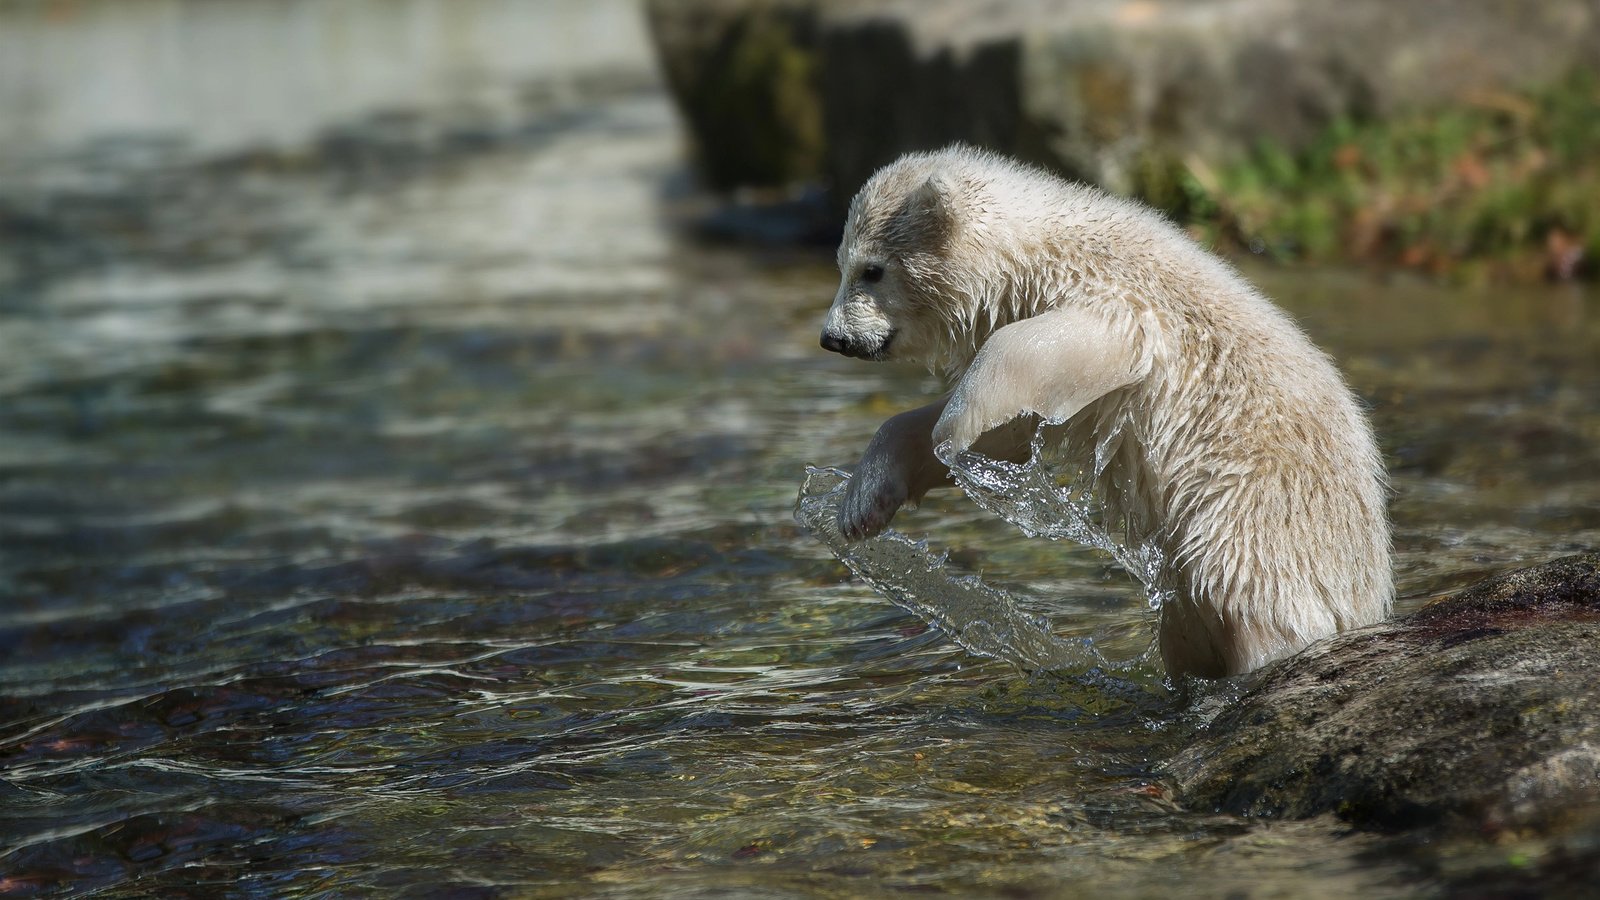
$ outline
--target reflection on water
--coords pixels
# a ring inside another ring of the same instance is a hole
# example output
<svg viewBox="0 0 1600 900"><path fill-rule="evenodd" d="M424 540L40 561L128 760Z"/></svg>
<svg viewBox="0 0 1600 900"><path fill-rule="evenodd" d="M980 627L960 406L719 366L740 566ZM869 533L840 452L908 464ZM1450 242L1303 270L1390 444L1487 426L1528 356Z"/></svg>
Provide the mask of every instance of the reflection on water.
<svg viewBox="0 0 1600 900"><path fill-rule="evenodd" d="M969 654L856 581L789 514L805 464L851 462L883 417L935 389L921 373L854 363L815 350L816 324L835 286L827 259L764 257L686 244L662 225L661 200L683 176L673 116L659 90L617 77L512 117L416 112L429 127L396 129L393 118L328 123L300 152L160 156L139 171L84 155L71 181L15 180L0 198L0 773L0 892L23 895L107 888L107 896L436 892L468 895L781 896L940 889L954 892L1414 894L1445 850L1408 848L1321 822L1268 824L1178 811L1149 773L1190 728L1172 699L1105 681L1037 675ZM1576 292L1470 293L1284 271L1264 278L1370 400L1391 464L1403 607L1510 564L1600 543L1600 305ZM1095 552L1030 540L949 491L896 524L952 551L952 565L1037 601L1063 641L1093 638L1113 658L1135 658L1149 643L1141 596ZM307 6L239 0L229 4L81 3L63 33L144 7L243 22ZM1448 850L1453 873L1504 855L1471 846ZM477 5L513 35L529 5Z"/></svg>

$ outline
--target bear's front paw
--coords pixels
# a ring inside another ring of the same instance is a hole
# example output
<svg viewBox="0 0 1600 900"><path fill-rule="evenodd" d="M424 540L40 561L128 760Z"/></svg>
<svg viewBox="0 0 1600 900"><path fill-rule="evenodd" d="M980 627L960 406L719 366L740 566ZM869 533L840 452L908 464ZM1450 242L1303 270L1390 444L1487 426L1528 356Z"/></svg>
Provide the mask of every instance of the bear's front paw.
<svg viewBox="0 0 1600 900"><path fill-rule="evenodd" d="M893 480L885 481L864 477L859 471L850 482L838 514L838 526L842 536L851 541L857 541L877 535L885 529L908 497L906 484Z"/></svg>

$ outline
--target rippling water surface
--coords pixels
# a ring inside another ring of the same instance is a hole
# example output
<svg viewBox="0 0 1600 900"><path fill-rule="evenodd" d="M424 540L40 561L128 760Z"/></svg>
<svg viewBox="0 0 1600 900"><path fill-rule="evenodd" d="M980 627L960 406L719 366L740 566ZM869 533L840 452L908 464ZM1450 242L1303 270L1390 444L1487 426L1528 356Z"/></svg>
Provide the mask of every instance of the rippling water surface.
<svg viewBox="0 0 1600 900"><path fill-rule="evenodd" d="M530 74L509 107L340 119L294 150L233 150L200 158L145 142L100 141L87 153L4 170L0 231L0 897L102 890L105 896L400 894L466 896L855 896L887 890L1022 895L1414 893L1464 875L1494 847L1419 848L1347 832L1334 822L1270 823L1178 811L1150 771L1192 728L1155 671L1036 676L968 652L856 581L790 515L806 464L851 464L881 419L937 389L924 374L825 355L814 337L835 283L826 255L705 246L670 224L687 171L671 108L643 62L597 79ZM1261 272L1258 277L1337 358L1373 409L1391 468L1403 608L1508 566L1600 543L1600 301L1579 291L1454 291L1339 274ZM948 493L895 524L952 552L952 565L1019 594L1068 641L1092 635L1107 654L1136 659L1149 641L1142 597L1133 582L1094 553L1028 539ZM481 4L491 18L525 6Z"/></svg>

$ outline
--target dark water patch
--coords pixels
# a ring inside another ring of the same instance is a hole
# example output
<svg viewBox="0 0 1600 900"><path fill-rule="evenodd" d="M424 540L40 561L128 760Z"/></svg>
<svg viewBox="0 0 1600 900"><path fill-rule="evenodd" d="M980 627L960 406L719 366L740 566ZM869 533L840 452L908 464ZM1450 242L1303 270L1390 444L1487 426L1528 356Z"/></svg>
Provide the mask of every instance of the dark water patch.
<svg viewBox="0 0 1600 900"><path fill-rule="evenodd" d="M12 874L6 877L29 890L72 893L87 892L133 876L183 868L221 850L236 852L292 825L296 817L274 807L231 804L227 808L207 807L192 811L134 815L73 836L31 845L1 857Z"/></svg>
<svg viewBox="0 0 1600 900"><path fill-rule="evenodd" d="M208 686L172 689L150 696L133 698L90 711L46 718L33 714L34 723L22 722L7 729L14 734L1 737L0 752L13 779L26 779L54 771L69 771L88 759L119 759L161 744L181 735L215 730L256 713L301 700L315 691L299 685L278 685L274 691L263 684L248 687Z"/></svg>

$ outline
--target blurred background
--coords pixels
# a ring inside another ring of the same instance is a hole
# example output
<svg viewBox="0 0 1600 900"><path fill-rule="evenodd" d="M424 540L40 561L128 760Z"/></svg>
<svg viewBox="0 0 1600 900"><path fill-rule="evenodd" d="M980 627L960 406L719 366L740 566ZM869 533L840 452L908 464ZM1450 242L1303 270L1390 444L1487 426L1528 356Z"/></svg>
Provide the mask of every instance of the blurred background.
<svg viewBox="0 0 1600 900"><path fill-rule="evenodd" d="M1594 859L1593 832L1434 841L1352 833L1335 822L1260 822L1182 811L1153 782L1153 768L1192 732L1149 661L1116 679L1034 677L967 653L861 585L792 522L791 506L806 464L852 464L881 420L941 389L926 373L847 360L817 349L844 202L871 170L904 151L968 140L1149 201L1236 262L1334 355L1372 412L1391 472L1401 610L1510 566L1600 545L1600 115L1600 7L1587 0L1311 4L1289 0L925 3L366 0L0 0L0 896L346 896L853 896L886 889L1049 897L1155 893L1400 896L1560 882ZM1150 633L1136 585L1094 552L1027 540L948 493L896 522L1110 655L1138 659Z"/></svg>

